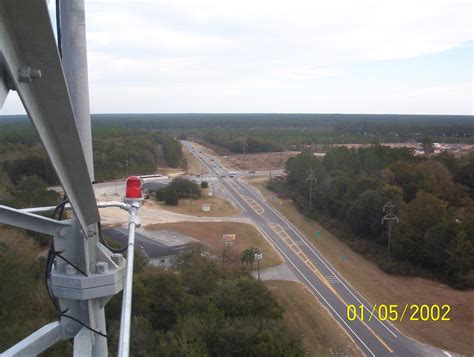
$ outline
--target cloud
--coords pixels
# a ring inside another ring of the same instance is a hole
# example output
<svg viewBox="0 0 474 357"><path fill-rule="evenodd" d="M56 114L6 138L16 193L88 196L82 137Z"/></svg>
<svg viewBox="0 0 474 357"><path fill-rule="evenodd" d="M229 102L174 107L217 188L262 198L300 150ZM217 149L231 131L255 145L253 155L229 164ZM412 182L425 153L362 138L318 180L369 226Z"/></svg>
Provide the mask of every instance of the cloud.
<svg viewBox="0 0 474 357"><path fill-rule="evenodd" d="M416 84L409 78L394 84L386 76L384 85L384 66L376 72L370 73L371 63L386 63L387 72L404 60L443 52L473 40L472 25L472 2L467 0L335 0L328 1L308 0L136 0L88 0L86 4L90 91L92 112L229 111L266 111L407 112L409 108L418 112L435 113L437 106L419 102L417 106L407 100L406 108L401 94L397 100L398 107L392 106L389 99L376 102L358 98L365 108L353 101L353 92L368 93L377 88L376 97L383 97L390 85L407 92L431 87L430 83ZM369 81L355 83L353 72L358 64L366 64L362 75L378 77ZM463 103L448 94L452 104L452 113L473 103L463 95ZM448 78L440 86L440 91L456 84ZM425 98L439 98L439 92L425 93ZM16 110L16 106L8 104L6 110ZM434 70L431 77L438 80L438 73ZM472 75L463 80L472 82ZM446 71L451 71L447 62Z"/></svg>

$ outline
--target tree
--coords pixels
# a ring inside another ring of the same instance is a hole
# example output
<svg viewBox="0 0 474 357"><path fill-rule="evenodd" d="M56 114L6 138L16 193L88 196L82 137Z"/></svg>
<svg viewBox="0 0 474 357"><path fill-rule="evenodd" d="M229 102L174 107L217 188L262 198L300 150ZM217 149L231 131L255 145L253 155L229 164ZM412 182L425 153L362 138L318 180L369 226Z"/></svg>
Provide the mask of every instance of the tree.
<svg viewBox="0 0 474 357"><path fill-rule="evenodd" d="M427 154L432 153L434 150L433 141L431 137L427 136L423 138L421 142L423 149L426 155Z"/></svg>
<svg viewBox="0 0 474 357"><path fill-rule="evenodd" d="M201 184L201 188L204 189L208 188L209 186L208 182L206 181L202 181Z"/></svg>
<svg viewBox="0 0 474 357"><path fill-rule="evenodd" d="M242 253L241 261L247 265L251 266L250 267L250 270L252 270L254 261L255 261L255 253L259 251L257 250L259 249L251 247L244 250Z"/></svg>
<svg viewBox="0 0 474 357"><path fill-rule="evenodd" d="M178 205L179 201L179 196L176 190L172 188L168 189L167 188L164 198L164 200L167 205L171 205L175 206Z"/></svg>
<svg viewBox="0 0 474 357"><path fill-rule="evenodd" d="M201 190L198 185L194 182L190 180L180 177L176 177L167 187L174 190L178 193L179 198L197 198L201 197Z"/></svg>

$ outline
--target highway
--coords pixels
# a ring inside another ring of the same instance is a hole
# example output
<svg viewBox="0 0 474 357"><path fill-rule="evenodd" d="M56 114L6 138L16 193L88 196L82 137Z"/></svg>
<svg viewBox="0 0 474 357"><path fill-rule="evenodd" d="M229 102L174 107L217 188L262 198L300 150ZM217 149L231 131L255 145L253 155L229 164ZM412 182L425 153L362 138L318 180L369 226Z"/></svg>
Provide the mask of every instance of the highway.
<svg viewBox="0 0 474 357"><path fill-rule="evenodd" d="M350 285L294 225L268 204L258 191L239 178L239 174L229 170L221 164L218 158L201 150L188 141L182 141L183 145L191 152L215 175L230 197L242 210L244 216L252 220L259 229L281 254L299 279L306 285L322 305L326 307L328 311L353 340L366 356L448 356L452 354L421 343L413 340L405 336L390 323L380 321L375 313L369 322L368 320L373 308L356 289ZM348 304L364 305L366 320L349 321L346 316L346 308Z"/></svg>

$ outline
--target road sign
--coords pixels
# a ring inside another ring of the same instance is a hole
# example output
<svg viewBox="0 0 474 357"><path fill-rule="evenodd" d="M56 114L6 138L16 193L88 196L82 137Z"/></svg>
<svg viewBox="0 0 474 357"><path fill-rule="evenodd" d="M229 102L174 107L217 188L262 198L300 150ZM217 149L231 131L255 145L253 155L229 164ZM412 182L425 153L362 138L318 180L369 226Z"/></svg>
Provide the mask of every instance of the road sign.
<svg viewBox="0 0 474 357"><path fill-rule="evenodd" d="M223 234L223 238L224 242L234 242L235 240L235 234Z"/></svg>

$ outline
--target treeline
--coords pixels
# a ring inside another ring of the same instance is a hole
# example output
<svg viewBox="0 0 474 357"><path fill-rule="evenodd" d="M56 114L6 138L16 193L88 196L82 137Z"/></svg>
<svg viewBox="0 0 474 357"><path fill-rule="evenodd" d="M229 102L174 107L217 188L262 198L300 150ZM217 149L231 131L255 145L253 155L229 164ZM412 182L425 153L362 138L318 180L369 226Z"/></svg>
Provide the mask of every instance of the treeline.
<svg viewBox="0 0 474 357"><path fill-rule="evenodd" d="M94 164L96 180L112 179L126 176L128 174L150 174L155 172L160 161L166 161L167 165L174 167L180 166L183 156L182 148L180 142L160 132L152 132L136 129L137 130L109 127L111 128L94 128L93 135Z"/></svg>
<svg viewBox="0 0 474 357"><path fill-rule="evenodd" d="M320 221L342 238L346 239L355 250L372 258L387 272L434 277L459 288L473 288L474 282L474 154L458 159L446 152L433 159L416 158L406 149L396 149L375 145L369 148L353 150L342 147L330 149L322 161L307 152L289 159L286 166L288 172L287 183L271 182L270 188L291 196L299 209L309 216ZM392 212L400 218L399 225L393 220L390 259L387 259L387 221L383 226L382 219L389 211L383 212L383 206L390 201L395 207ZM308 202L311 182L313 182L312 202ZM313 169L313 180L309 178Z"/></svg>
<svg viewBox="0 0 474 357"><path fill-rule="evenodd" d="M428 135L436 142L455 143L474 143L474 116L438 115L401 115L335 114L97 114L92 116L92 126L96 130L116 128L116 130L144 130L148 132L160 131L172 137L186 136L197 140L207 138L214 143L236 153L242 152L242 139L249 138L256 141L255 145L252 144L249 152L259 152L271 150L273 146L286 149L299 150L308 146L336 144L358 143L419 141ZM19 125L29 125L24 116L1 116L11 136ZM181 165L178 161L171 158L172 165ZM217 138L212 136L215 132L219 133ZM230 138L232 142L227 142L224 137Z"/></svg>
<svg viewBox="0 0 474 357"><path fill-rule="evenodd" d="M165 162L172 167L177 167L182 164L183 154L180 142L162 132L139 130L128 130L123 128L109 127L93 128L93 144L95 179L100 180L123 177L128 174L147 174L154 173L159 163ZM15 184L24 177L36 176L49 185L54 185L59 183L51 164L34 131L29 125L19 123L0 126L0 159L3 169L11 183Z"/></svg>
<svg viewBox="0 0 474 357"><path fill-rule="evenodd" d="M208 133L204 136L204 140L210 143L224 148L233 153L249 153L272 152L283 151L283 147L270 141L257 137L245 136L238 134L220 131L213 131Z"/></svg>

